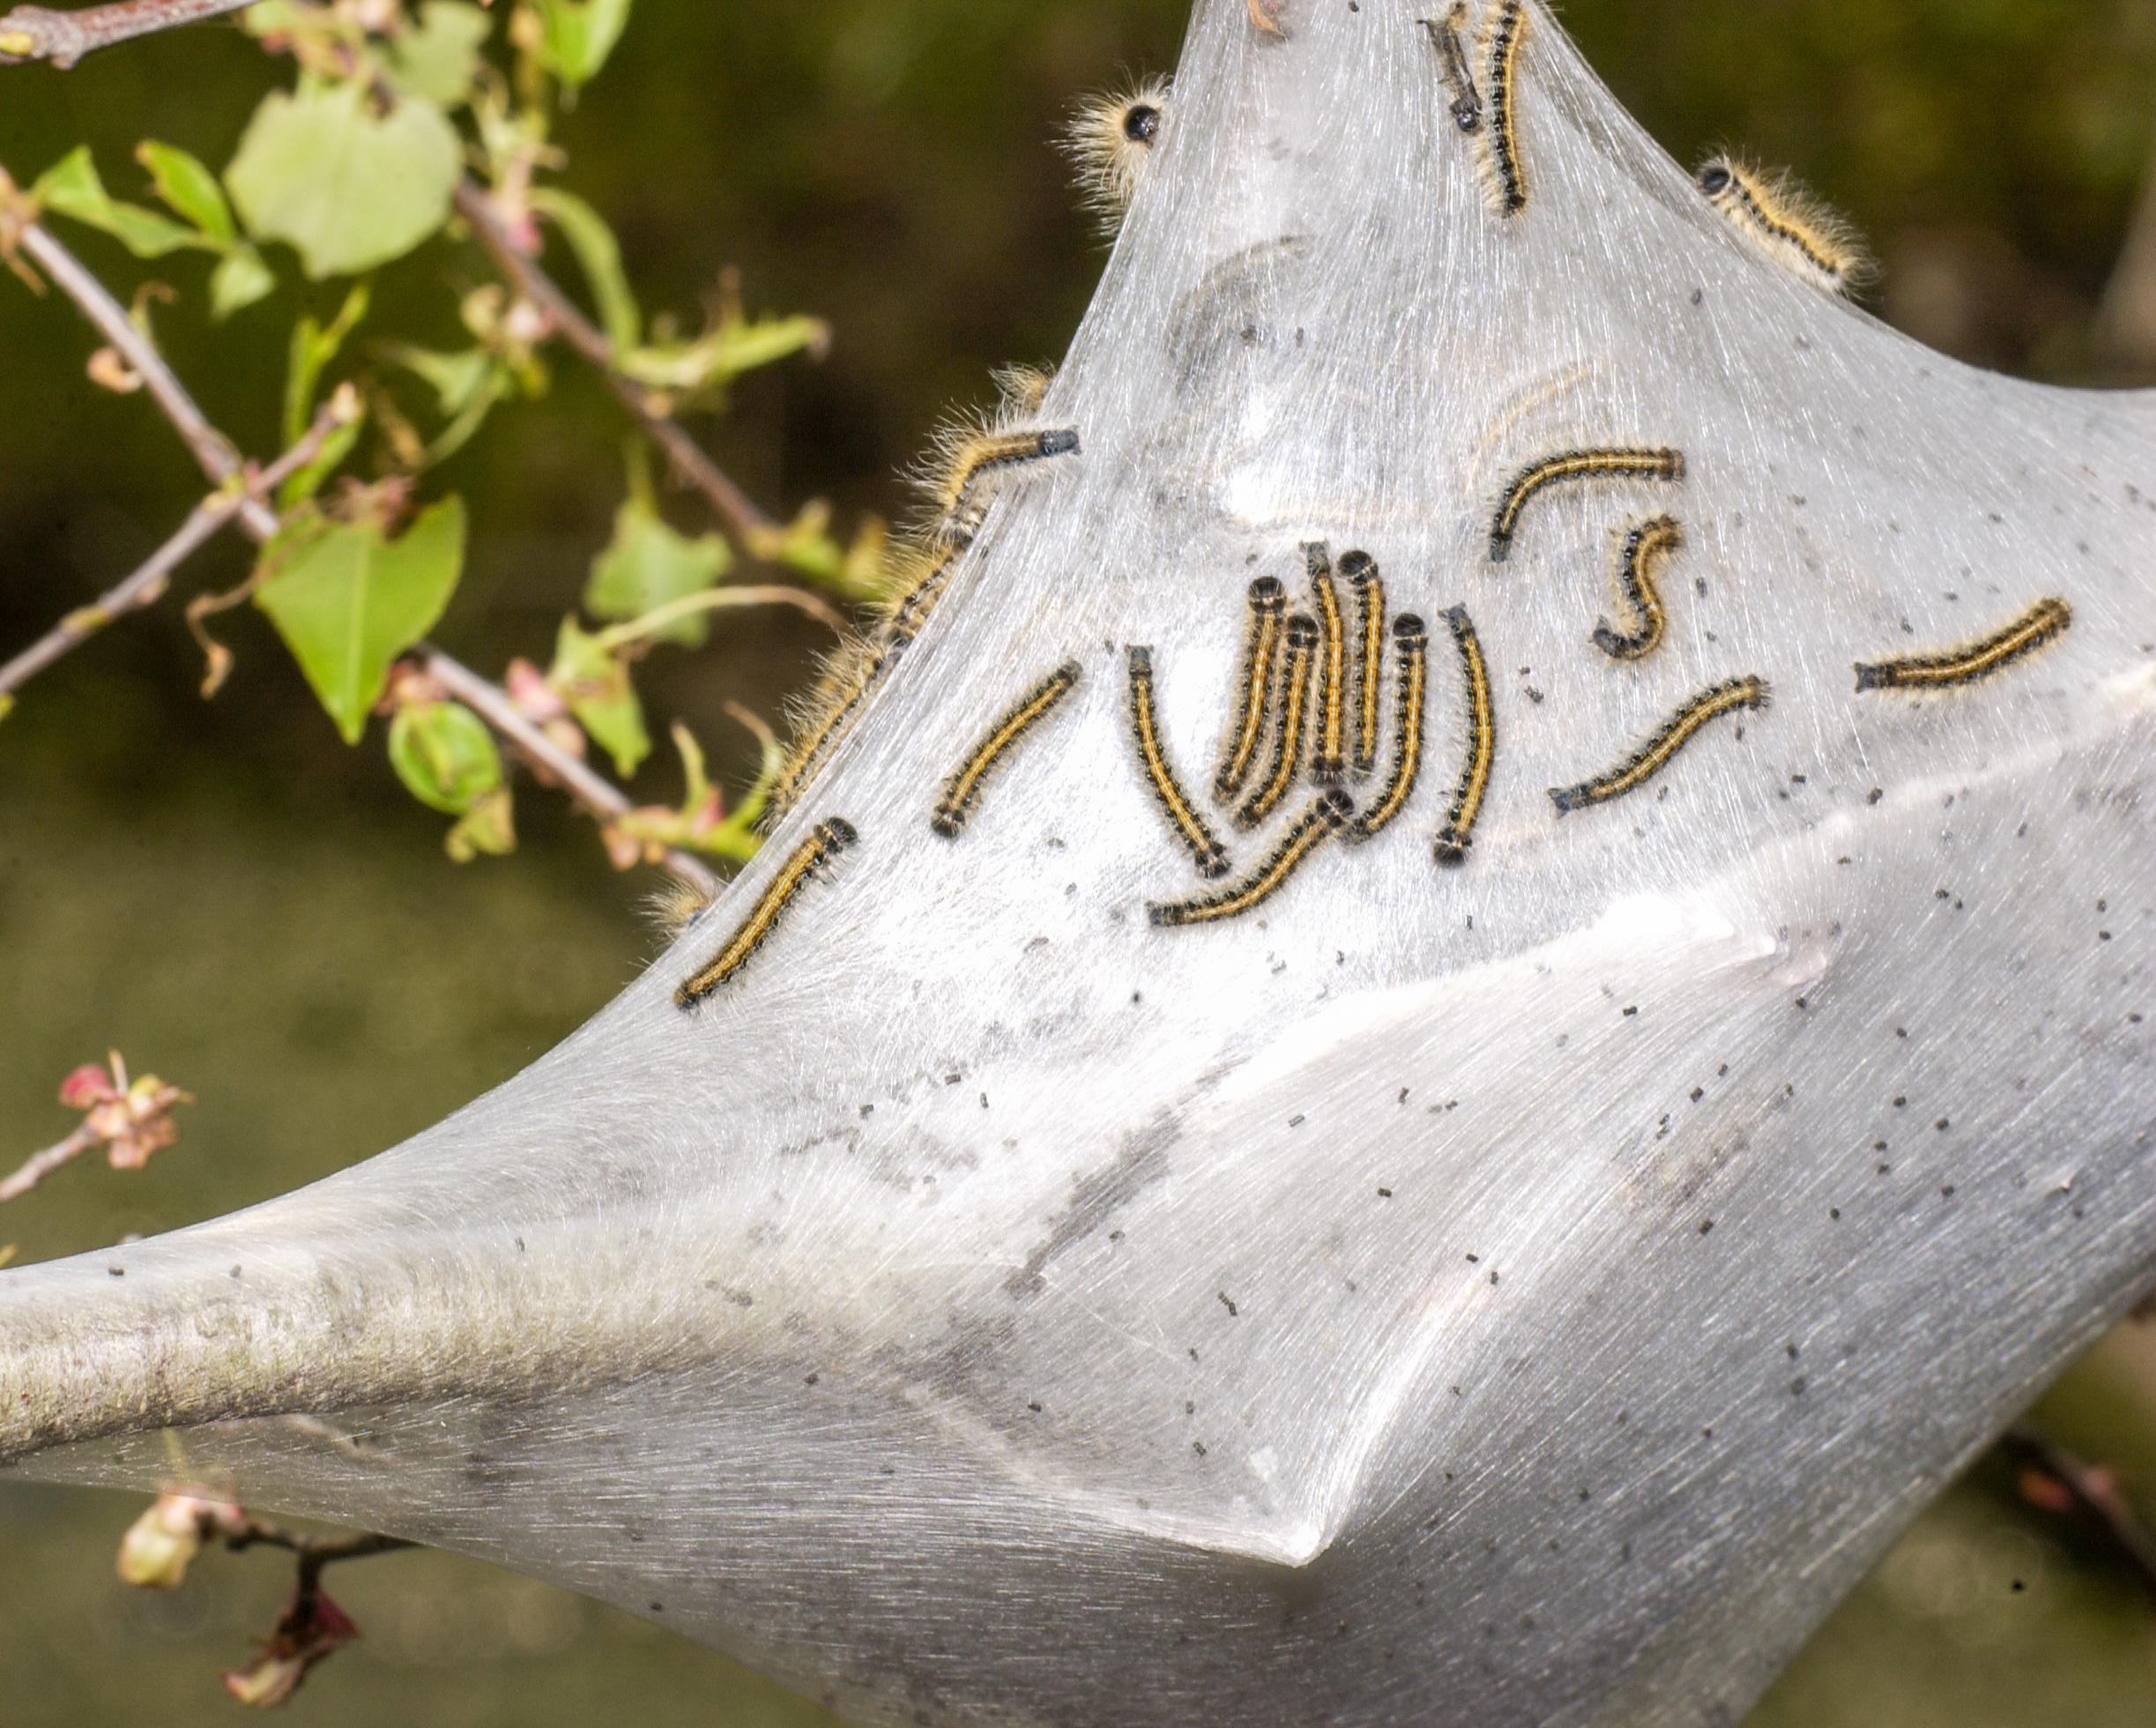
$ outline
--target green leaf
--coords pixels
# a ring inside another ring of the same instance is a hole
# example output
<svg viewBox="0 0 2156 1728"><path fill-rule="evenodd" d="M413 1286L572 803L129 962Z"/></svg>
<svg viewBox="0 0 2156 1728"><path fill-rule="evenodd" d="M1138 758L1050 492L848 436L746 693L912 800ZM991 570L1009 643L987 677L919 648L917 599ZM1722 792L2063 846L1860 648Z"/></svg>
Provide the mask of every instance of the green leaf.
<svg viewBox="0 0 2156 1728"><path fill-rule="evenodd" d="M505 786L480 799L459 820L445 838L445 849L452 860L459 864L470 863L480 855L500 856L514 852L516 845L511 794Z"/></svg>
<svg viewBox="0 0 2156 1728"><path fill-rule="evenodd" d="M420 11L419 25L387 43L385 71L390 82L402 93L452 110L468 101L479 61L479 49L492 30L492 20L478 6L457 0L429 0Z"/></svg>
<svg viewBox="0 0 2156 1728"><path fill-rule="evenodd" d="M389 758L400 780L417 801L442 814L463 816L481 799L503 785L503 764L493 734L473 711L454 702L423 702L399 708L392 720L388 741Z"/></svg>
<svg viewBox="0 0 2156 1728"><path fill-rule="evenodd" d="M539 56L541 65L570 86L586 83L600 71L628 22L632 0L537 0L541 26Z"/></svg>
<svg viewBox="0 0 2156 1728"><path fill-rule="evenodd" d="M138 258L155 259L185 249L212 250L219 249L203 235L152 211L112 199L102 183L88 145L70 153L42 176L33 190L33 198L43 207L113 236Z"/></svg>
<svg viewBox="0 0 2156 1728"><path fill-rule="evenodd" d="M439 412L448 418L461 413L493 383L498 364L496 358L482 346L445 353L400 342L382 344L379 350L384 359L413 373L435 392Z"/></svg>
<svg viewBox="0 0 2156 1728"><path fill-rule="evenodd" d="M642 336L642 316L624 272L619 244L609 226L591 205L573 195L554 188L539 188L530 193L532 208L555 223L575 253L591 291L601 326L618 354L636 346Z"/></svg>
<svg viewBox="0 0 2156 1728"><path fill-rule="evenodd" d="M451 496L423 513L399 541L389 542L376 521L329 525L300 539L296 546L278 545L279 564L255 592L256 603L269 615L347 743L357 743L397 657L421 637L439 619L457 585L462 570L465 524L462 501Z"/></svg>
<svg viewBox="0 0 2156 1728"><path fill-rule="evenodd" d="M668 603L710 589L731 565L731 552L721 537L710 533L692 540L676 532L660 518L648 497L634 494L617 511L613 540L594 562L584 597L585 608L595 617L624 622L637 619ZM703 646L709 635L709 618L697 614L683 618L655 632L654 638L692 648Z"/></svg>
<svg viewBox="0 0 2156 1728"><path fill-rule="evenodd" d="M191 154L176 147L154 141L145 141L137 147L137 158L150 173L156 192L166 204L221 250L228 250L238 243L238 234L228 205L213 173Z"/></svg>
<svg viewBox="0 0 2156 1728"><path fill-rule="evenodd" d="M212 317L220 321L267 297L277 287L277 278L253 247L242 244L222 259L212 274L210 285Z"/></svg>
<svg viewBox="0 0 2156 1728"><path fill-rule="evenodd" d="M271 93L256 111L225 179L248 229L260 241L285 241L295 249L309 276L317 279L361 272L409 252L444 226L462 168L457 132L439 108L416 100L401 101L386 115L375 115L361 83L330 87L305 83L293 94Z"/></svg>
<svg viewBox="0 0 2156 1728"><path fill-rule="evenodd" d="M621 778L630 778L651 750L651 741L627 664L607 652L596 637L581 629L572 617L562 622L555 659L547 680L591 739L610 755Z"/></svg>
<svg viewBox="0 0 2156 1728"><path fill-rule="evenodd" d="M798 315L752 320L732 315L702 336L691 340L643 345L618 354L617 369L639 383L684 395L718 390L741 374L807 350L820 351L829 344L829 327L814 317Z"/></svg>
<svg viewBox="0 0 2156 1728"><path fill-rule="evenodd" d="M353 331L365 317L372 299L369 285L361 281L348 293L339 312L325 330L309 313L296 323L288 347L287 377L283 408L283 440L287 447L299 440L312 418L322 374L335 359Z"/></svg>

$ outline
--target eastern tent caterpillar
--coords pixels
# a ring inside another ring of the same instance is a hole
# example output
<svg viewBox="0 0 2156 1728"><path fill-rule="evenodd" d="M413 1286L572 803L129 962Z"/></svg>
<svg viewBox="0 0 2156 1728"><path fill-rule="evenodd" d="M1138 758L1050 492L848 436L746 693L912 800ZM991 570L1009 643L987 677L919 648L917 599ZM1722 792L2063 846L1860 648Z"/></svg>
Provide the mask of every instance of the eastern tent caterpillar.
<svg viewBox="0 0 2156 1728"><path fill-rule="evenodd" d="M1284 633L1285 646L1280 694L1280 725L1275 736L1275 753L1268 778L1236 815L1237 824L1245 829L1255 828L1276 808L1291 786L1301 764L1307 711L1307 692L1312 665L1320 647L1320 631L1314 621L1299 613L1289 618Z"/></svg>
<svg viewBox="0 0 2156 1728"><path fill-rule="evenodd" d="M1516 74L1518 56L1528 26L1528 15L1521 0L1502 0L1485 17L1483 31L1490 124L1482 130L1481 166L1486 190L1498 213L1508 218L1519 215L1527 206L1528 192L1518 138Z"/></svg>
<svg viewBox="0 0 2156 1728"><path fill-rule="evenodd" d="M855 844L859 835L848 822L835 816L819 823L786 860L745 920L707 965L675 989L674 1001L679 1008L690 1009L711 994L735 974L769 935L807 881L832 858Z"/></svg>
<svg viewBox="0 0 2156 1728"><path fill-rule="evenodd" d="M1943 653L1855 665L1857 691L1881 689L1922 690L1940 689L1976 682L2037 651L2063 633L2073 621L2071 607L2061 598L2044 598L1999 631L1959 649Z"/></svg>
<svg viewBox="0 0 2156 1728"><path fill-rule="evenodd" d="M1000 484L1032 464L1079 452L1081 437L1076 428L1013 429L963 421L940 430L918 480L934 509L928 533L938 544L966 544L978 528Z"/></svg>
<svg viewBox="0 0 2156 1728"><path fill-rule="evenodd" d="M1492 520L1489 553L1491 562L1507 560L1517 525L1528 503L1540 491L1556 483L1585 479L1640 479L1675 482L1684 478L1685 462L1680 451L1666 448L1595 447L1566 451L1539 460L1520 471L1508 485Z"/></svg>
<svg viewBox="0 0 2156 1728"><path fill-rule="evenodd" d="M1729 680L1701 692L1681 708L1626 762L1600 777L1567 788L1551 788L1550 793L1559 816L1618 798L1639 787L1662 770L1702 728L1723 714L1743 710L1766 710L1772 696L1767 683L1755 675Z"/></svg>
<svg viewBox="0 0 2156 1728"><path fill-rule="evenodd" d="M1402 810L1411 795L1418 776L1424 731L1428 636L1422 618L1404 614L1393 622L1392 631L1399 660L1396 708L1398 738L1393 774L1379 799L1364 812L1357 826L1359 834L1365 838L1378 833Z"/></svg>
<svg viewBox="0 0 2156 1728"><path fill-rule="evenodd" d="M1212 880L1226 875L1230 865L1224 848L1206 825L1183 792L1160 741L1155 703L1151 648L1134 644L1127 650L1133 733L1145 771L1160 806L1191 853L1201 875Z"/></svg>
<svg viewBox="0 0 2156 1728"><path fill-rule="evenodd" d="M1267 575L1254 579L1248 591L1250 622L1241 682L1241 712L1229 749L1215 778L1215 794L1224 802L1239 795L1246 780L1270 712L1275 655L1279 644L1285 607L1284 590L1278 579Z"/></svg>
<svg viewBox="0 0 2156 1728"><path fill-rule="evenodd" d="M1345 689L1345 631L1327 549L1323 543L1306 543L1304 549L1320 638L1317 668L1316 734L1311 771L1312 779L1321 784L1337 782L1344 772Z"/></svg>
<svg viewBox="0 0 2156 1728"><path fill-rule="evenodd" d="M773 818L792 808L805 786L831 751L905 644L905 638L872 640L855 636L841 646L833 656L789 748L787 758L773 788L769 805Z"/></svg>
<svg viewBox="0 0 2156 1728"><path fill-rule="evenodd" d="M947 839L959 837L985 779L1026 734L1067 696L1080 679L1081 668L1075 661L1066 662L1000 717L993 728L946 784L944 793L931 819L933 830Z"/></svg>
<svg viewBox="0 0 2156 1728"><path fill-rule="evenodd" d="M1346 824L1353 815L1354 806L1345 793L1335 787L1322 793L1296 823L1273 853L1247 881L1212 898L1171 905L1152 904L1148 908L1149 920L1156 927L1176 927L1230 920L1254 908L1279 890L1312 850Z"/></svg>
<svg viewBox="0 0 2156 1728"><path fill-rule="evenodd" d="M888 606L883 623L882 635L887 643L909 643L917 636L942 594L951 571L965 548L948 546L934 555L913 577Z"/></svg>
<svg viewBox="0 0 2156 1728"><path fill-rule="evenodd" d="M1446 823L1435 842L1434 857L1440 865L1462 865L1472 841L1474 827L1488 786L1495 749L1494 717L1487 666L1476 632L1464 606L1453 606L1444 614L1459 652L1467 693L1468 747L1466 758Z"/></svg>
<svg viewBox="0 0 2156 1728"><path fill-rule="evenodd" d="M1632 525L1621 543L1617 561L1617 583L1637 622L1633 629L1622 634L1606 621L1599 621L1591 638L1597 647L1615 659L1636 659L1645 657L1660 644L1665 633L1666 617L1655 577L1662 563L1684 544L1682 526L1675 518L1665 514Z"/></svg>
<svg viewBox="0 0 2156 1728"><path fill-rule="evenodd" d="M1702 165L1696 178L1699 189L1754 250L1829 292L1848 295L1862 287L1876 275L1876 267L1850 225L1787 174L1771 177L1735 158L1716 155Z"/></svg>
<svg viewBox="0 0 2156 1728"><path fill-rule="evenodd" d="M1358 608L1358 657L1355 708L1356 733L1352 767L1358 776L1366 776L1375 769L1385 622L1384 586L1376 562L1366 552L1350 551L1343 555L1339 567L1357 595Z"/></svg>
<svg viewBox="0 0 2156 1728"><path fill-rule="evenodd" d="M1474 134L1482 124L1483 106L1468 62L1461 34L1468 13L1466 0L1454 0L1443 20L1426 19L1421 20L1439 58L1441 74L1451 99L1450 111L1459 131Z"/></svg>
<svg viewBox="0 0 2156 1728"><path fill-rule="evenodd" d="M1100 219L1104 230L1111 235L1128 210L1164 121L1170 92L1164 80L1153 79L1084 101L1065 130L1065 141L1075 163L1082 205Z"/></svg>

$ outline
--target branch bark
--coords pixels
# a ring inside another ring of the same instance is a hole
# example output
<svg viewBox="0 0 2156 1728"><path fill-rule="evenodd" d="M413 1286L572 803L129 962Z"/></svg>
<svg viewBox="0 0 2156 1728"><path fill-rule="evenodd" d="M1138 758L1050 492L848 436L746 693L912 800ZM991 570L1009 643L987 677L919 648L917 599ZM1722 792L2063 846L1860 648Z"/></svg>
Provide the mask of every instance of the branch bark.
<svg viewBox="0 0 2156 1728"><path fill-rule="evenodd" d="M0 65L43 60L63 70L71 69L86 54L122 41L246 9L255 0L122 0L118 3L63 12L35 5L19 6L0 19Z"/></svg>
<svg viewBox="0 0 2156 1728"><path fill-rule="evenodd" d="M32 1156L11 1175L0 1181L0 1205L26 1195L47 1178L98 1144L98 1135L86 1122L61 1142Z"/></svg>

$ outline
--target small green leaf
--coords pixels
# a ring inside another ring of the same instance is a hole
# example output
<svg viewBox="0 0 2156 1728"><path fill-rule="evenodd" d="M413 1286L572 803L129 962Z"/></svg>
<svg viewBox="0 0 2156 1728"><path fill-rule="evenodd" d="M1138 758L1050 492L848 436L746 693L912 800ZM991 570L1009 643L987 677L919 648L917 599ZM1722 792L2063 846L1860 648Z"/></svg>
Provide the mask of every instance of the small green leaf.
<svg viewBox="0 0 2156 1728"><path fill-rule="evenodd" d="M253 247L242 244L222 259L212 274L210 285L212 317L219 320L227 318L268 296L278 286L275 275Z"/></svg>
<svg viewBox="0 0 2156 1728"><path fill-rule="evenodd" d="M286 447L299 440L312 418L322 374L335 359L353 329L364 319L371 302L370 286L364 281L353 287L335 318L325 329L309 313L296 323L288 347L287 376L283 408L283 437Z"/></svg>
<svg viewBox="0 0 2156 1728"><path fill-rule="evenodd" d="M533 210L554 222L573 250L590 287L601 324L617 354L626 352L638 344L642 335L642 316L624 272L620 246L609 226L591 205L571 194L554 188L539 188L529 195Z"/></svg>
<svg viewBox="0 0 2156 1728"><path fill-rule="evenodd" d="M818 317L799 315L753 320L732 315L704 334L691 340L648 344L625 350L617 358L618 369L638 383L685 395L717 391L740 375L804 351L821 352L829 342L829 326Z"/></svg>
<svg viewBox="0 0 2156 1728"><path fill-rule="evenodd" d="M539 60L545 69L572 86L587 82L600 71L627 25L632 0L537 0L541 26Z"/></svg>
<svg viewBox="0 0 2156 1728"><path fill-rule="evenodd" d="M648 496L632 495L617 511L613 541L594 562L584 596L585 608L595 617L613 621L636 620L668 603L710 589L731 565L731 554L723 539L712 533L690 540L661 520ZM709 635L709 619L701 614L682 618L654 633L654 638L693 648L703 646Z"/></svg>
<svg viewBox="0 0 2156 1728"><path fill-rule="evenodd" d="M503 856L514 852L516 844L511 793L505 786L478 800L445 837L445 849L453 862L464 865L480 856Z"/></svg>
<svg viewBox="0 0 2156 1728"><path fill-rule="evenodd" d="M191 154L176 147L154 141L145 141L137 147L137 158L150 173L156 192L166 204L221 250L228 250L238 243L238 233L227 201L213 173Z"/></svg>
<svg viewBox="0 0 2156 1728"><path fill-rule="evenodd" d="M581 629L573 619L564 619L558 640L556 657L546 679L591 738L611 756L620 777L628 778L650 753L651 741L627 663L608 652L597 638Z"/></svg>
<svg viewBox="0 0 2156 1728"><path fill-rule="evenodd" d="M492 384L498 364L494 355L482 347L444 353L400 342L382 344L379 350L384 359L413 373L435 391L440 413L450 418L464 412Z"/></svg>
<svg viewBox="0 0 2156 1728"><path fill-rule="evenodd" d="M138 258L155 259L182 250L217 250L217 245L202 234L152 211L111 199L102 183L88 145L72 151L42 176L33 190L33 198L43 207L113 236Z"/></svg>
<svg viewBox="0 0 2156 1728"><path fill-rule="evenodd" d="M389 758L400 780L417 801L442 814L460 816L503 783L502 762L494 739L484 722L471 710L455 702L425 702L400 707L391 721L388 742Z"/></svg>
<svg viewBox="0 0 2156 1728"><path fill-rule="evenodd" d="M389 81L401 92L452 110L468 101L479 61L479 49L492 30L492 20L479 7L458 0L430 0L420 11L419 25L388 42L384 67Z"/></svg>
<svg viewBox="0 0 2156 1728"><path fill-rule="evenodd" d="M423 636L441 616L462 574L465 524L462 501L451 496L423 513L398 541L387 540L378 522L325 525L290 545L276 543L277 566L256 591L255 602L269 615L347 743L357 743L397 657Z"/></svg>
<svg viewBox="0 0 2156 1728"><path fill-rule="evenodd" d="M457 133L440 109L420 100L402 100L384 115L375 113L361 81L331 87L305 83L294 93L271 93L256 111L225 179L247 228L260 241L285 241L295 249L308 274L316 279L361 272L409 253L444 225L462 169Z"/></svg>

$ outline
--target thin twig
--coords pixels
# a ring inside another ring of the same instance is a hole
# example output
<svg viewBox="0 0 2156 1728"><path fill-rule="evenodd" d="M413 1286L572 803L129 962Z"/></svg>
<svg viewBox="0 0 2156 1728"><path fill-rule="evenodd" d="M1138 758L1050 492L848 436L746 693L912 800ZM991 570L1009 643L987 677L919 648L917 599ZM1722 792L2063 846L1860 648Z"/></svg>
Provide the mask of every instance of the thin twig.
<svg viewBox="0 0 2156 1728"><path fill-rule="evenodd" d="M63 1141L33 1155L18 1170L0 1182L0 1205L28 1194L47 1178L100 1143L100 1136L85 1122Z"/></svg>
<svg viewBox="0 0 2156 1728"><path fill-rule="evenodd" d="M242 1527L225 1538L226 1549L235 1553L257 1546L271 1546L295 1554L299 1561L299 1583L302 1593L315 1590L322 1569L337 1562L412 1549L420 1546L404 1538L370 1533L324 1538L290 1531L249 1513Z"/></svg>
<svg viewBox="0 0 2156 1728"><path fill-rule="evenodd" d="M62 12L34 5L19 6L0 19L0 65L44 59L61 70L71 69L87 53L133 38L242 10L255 0L121 0L117 3Z"/></svg>
<svg viewBox="0 0 2156 1728"><path fill-rule="evenodd" d="M779 527L716 464L678 421L654 410L645 389L616 369L613 347L607 337L519 245L479 183L466 178L457 189L455 205L519 294L539 309L557 332L599 373L648 438L667 455L678 472L703 493L735 540L747 544L779 532Z"/></svg>
<svg viewBox="0 0 2156 1728"><path fill-rule="evenodd" d="M91 605L73 611L37 642L0 667L0 711L26 682L123 615L155 604L165 593L171 576L186 560L240 514L249 500L261 500L317 457L326 438L353 412L347 398L340 397L325 405L308 433L270 468L249 478L242 486L234 480L198 505L180 527L149 559Z"/></svg>
<svg viewBox="0 0 2156 1728"><path fill-rule="evenodd" d="M596 639L610 653L646 640L686 618L713 611L773 605L792 606L839 635L847 631L846 621L825 600L804 589L781 585L754 585L704 590L672 600L639 617L599 631Z"/></svg>
<svg viewBox="0 0 2156 1728"><path fill-rule="evenodd" d="M2021 1464L2055 1480L2130 1571L2150 1598L2156 1599L2156 1541L2109 1478L2108 1472L2095 1469L2033 1429L2023 1426L2010 1432L2001 1444Z"/></svg>

